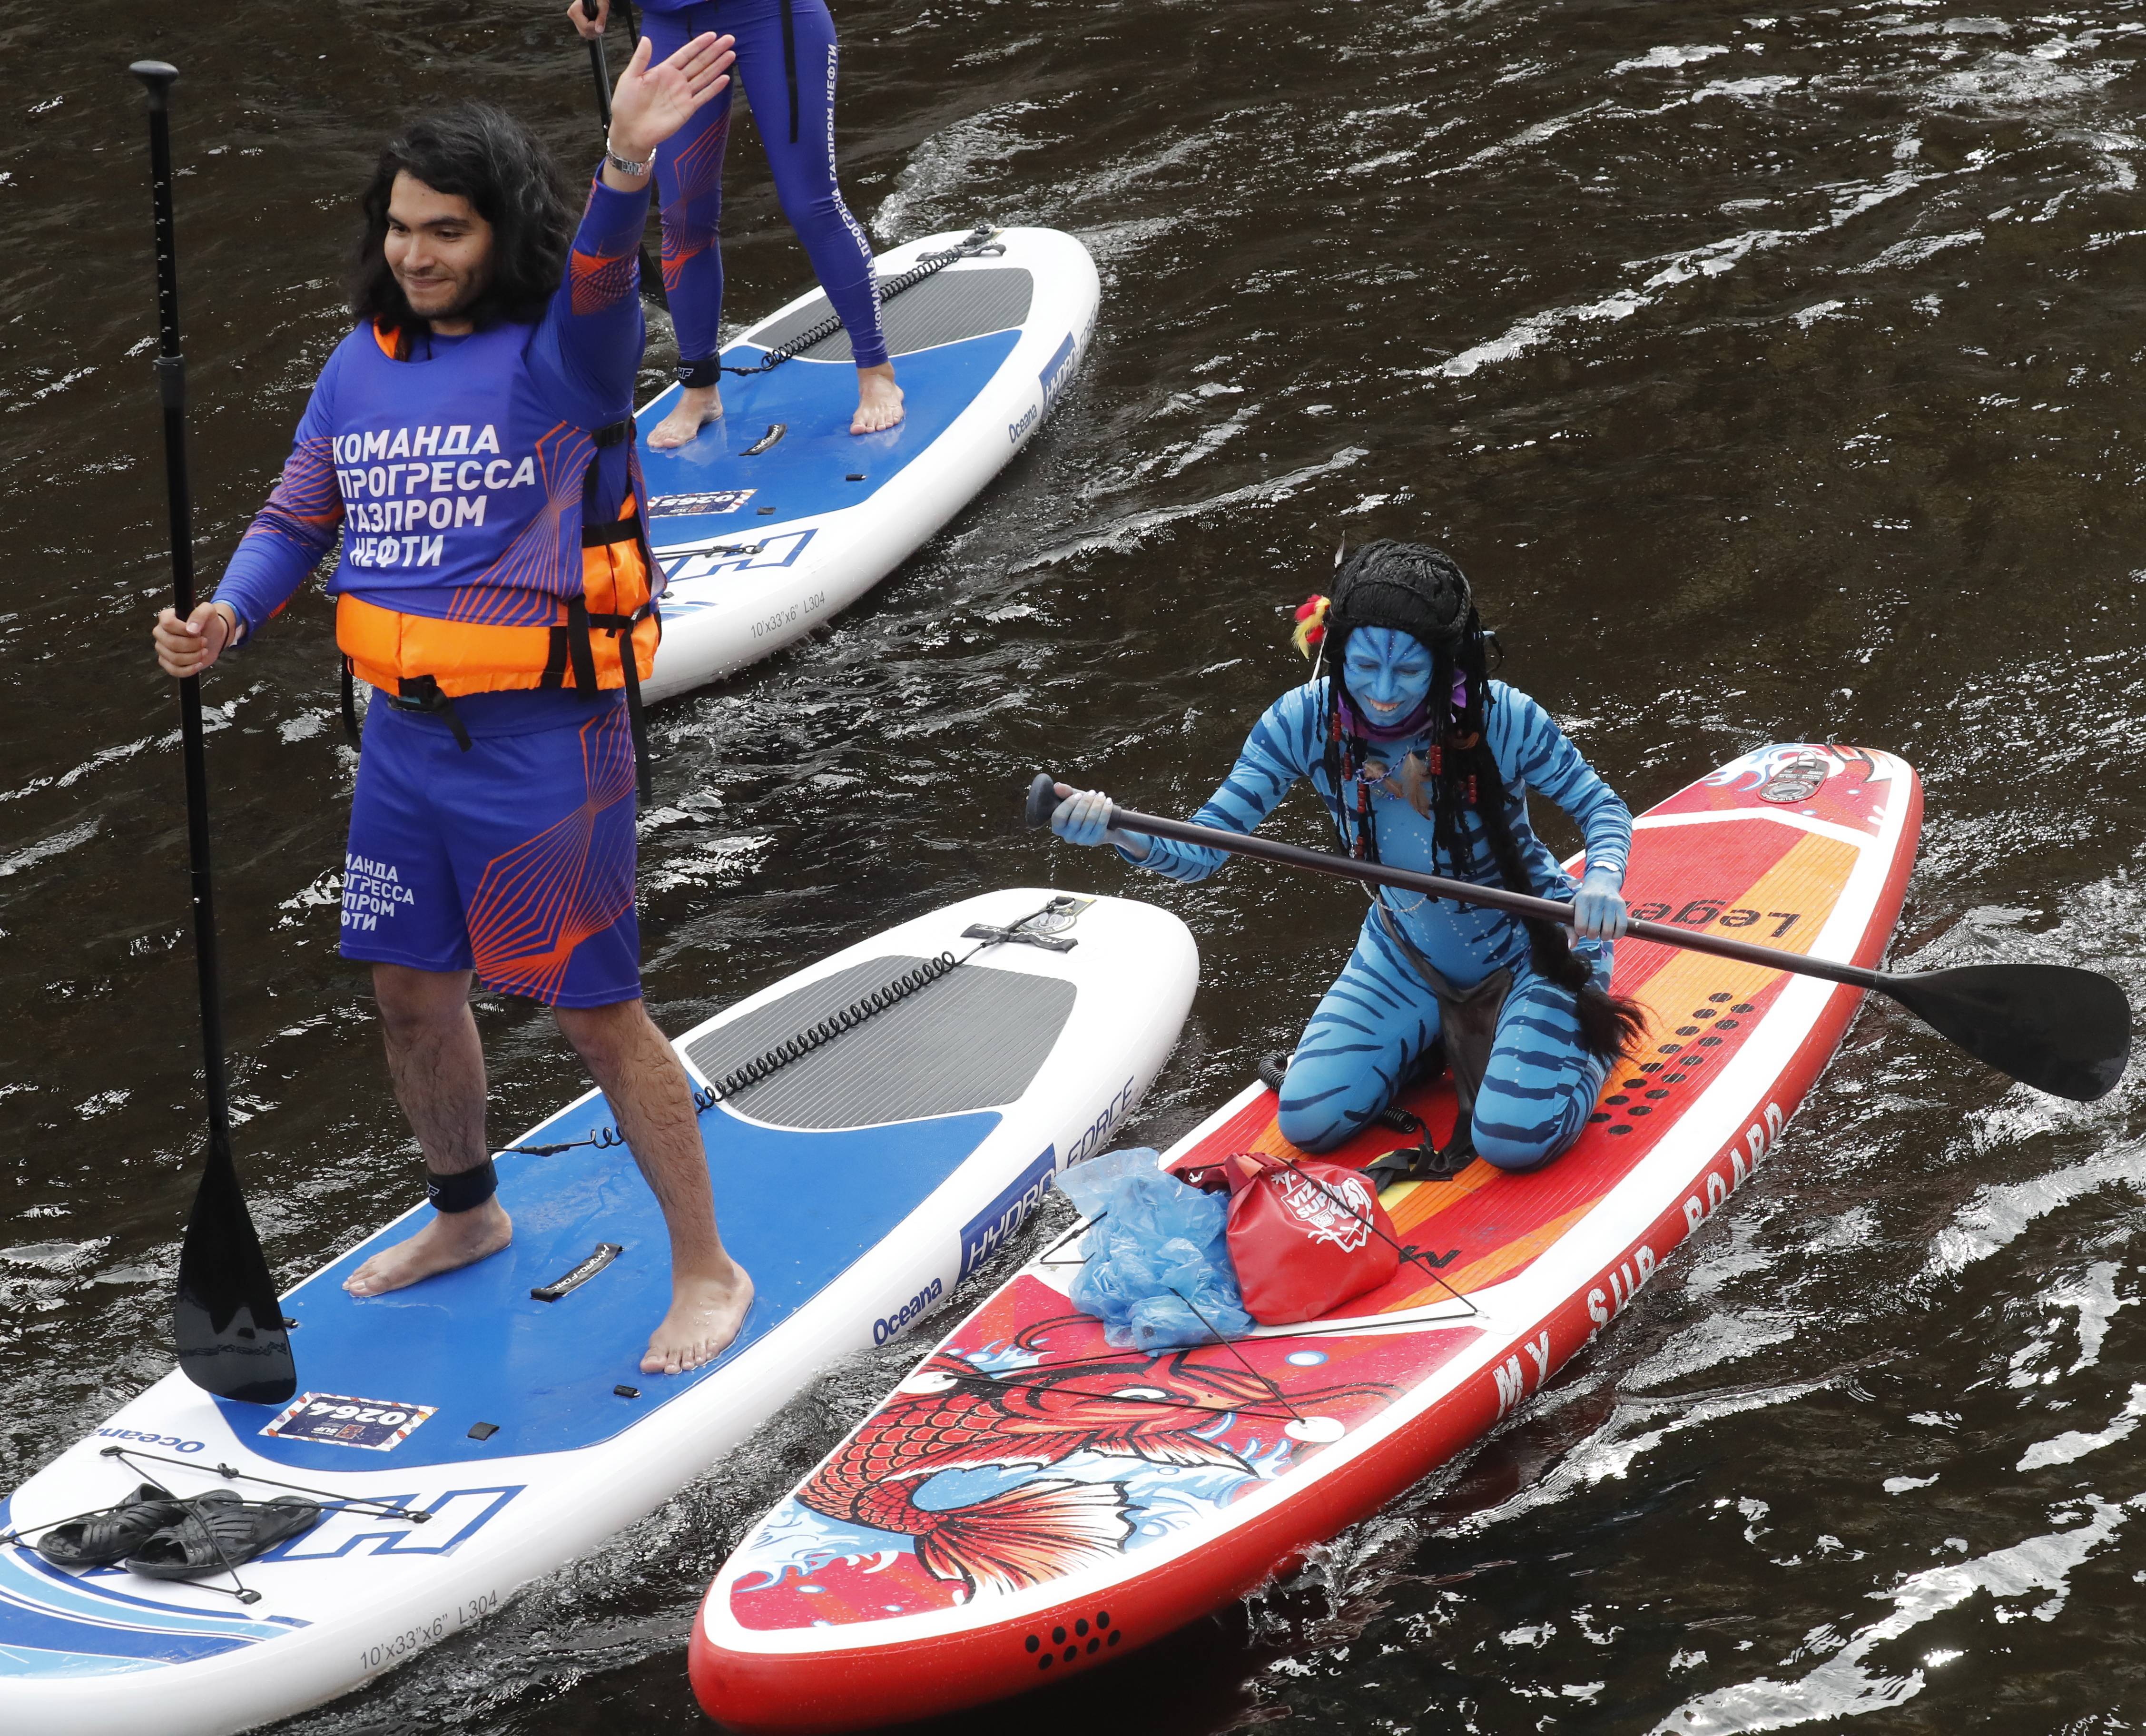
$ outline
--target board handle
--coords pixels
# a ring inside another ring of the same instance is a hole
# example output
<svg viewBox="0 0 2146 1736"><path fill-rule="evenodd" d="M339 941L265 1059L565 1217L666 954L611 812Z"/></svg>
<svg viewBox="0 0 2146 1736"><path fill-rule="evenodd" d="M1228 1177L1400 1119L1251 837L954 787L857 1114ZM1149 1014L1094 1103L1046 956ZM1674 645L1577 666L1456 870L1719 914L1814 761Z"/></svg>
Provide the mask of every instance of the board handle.
<svg viewBox="0 0 2146 1736"><path fill-rule="evenodd" d="M1025 810L1026 824L1029 829L1041 829L1049 826L1052 816L1062 800L1056 792L1056 779L1049 772L1039 772L1033 779L1028 791Z"/></svg>

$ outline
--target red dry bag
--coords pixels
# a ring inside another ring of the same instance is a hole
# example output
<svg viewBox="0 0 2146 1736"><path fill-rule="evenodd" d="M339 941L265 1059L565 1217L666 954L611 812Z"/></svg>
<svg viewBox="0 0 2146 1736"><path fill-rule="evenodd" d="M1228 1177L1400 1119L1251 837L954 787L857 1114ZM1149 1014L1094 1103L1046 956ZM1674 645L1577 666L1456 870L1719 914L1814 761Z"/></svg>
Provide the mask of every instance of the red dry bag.
<svg viewBox="0 0 2146 1736"><path fill-rule="evenodd" d="M1370 1183L1360 1173L1340 1164L1308 1159L1290 1161L1264 1153L1244 1153L1230 1157L1221 1166L1231 1192L1227 1223L1228 1247L1246 1310L1263 1325L1289 1324L1317 1319L1387 1282L1396 1271L1400 1255L1394 1227Z"/></svg>

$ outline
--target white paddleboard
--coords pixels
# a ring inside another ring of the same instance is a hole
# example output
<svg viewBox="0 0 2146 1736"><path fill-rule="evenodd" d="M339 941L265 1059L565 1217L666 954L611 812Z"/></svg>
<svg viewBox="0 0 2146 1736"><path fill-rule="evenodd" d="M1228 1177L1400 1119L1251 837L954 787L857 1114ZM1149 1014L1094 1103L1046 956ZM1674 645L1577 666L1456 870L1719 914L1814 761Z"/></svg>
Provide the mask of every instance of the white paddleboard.
<svg viewBox="0 0 2146 1736"><path fill-rule="evenodd" d="M878 434L851 436L857 375L846 332L838 332L762 374L722 377L724 415L681 449L654 451L646 436L670 410L677 387L668 388L637 414L652 547L667 576L663 639L646 693L655 700L690 690L773 652L857 601L974 497L1033 435L1075 372L1092 337L1100 288L1093 261L1077 239L1056 230L1013 227L990 232L986 250L961 259L883 304L884 331L905 397L905 421ZM827 299L816 290L787 304L723 352L726 365L751 367L829 316ZM876 268L882 282L970 237L959 232L924 237L879 256Z"/></svg>
<svg viewBox="0 0 2146 1736"><path fill-rule="evenodd" d="M219 1736L327 1700L484 1618L522 1585L591 1548L662 1503L839 1358L906 1331L1013 1232L1060 1169L1097 1149L1143 1094L1175 1041L1197 979L1195 945L1176 918L1142 903L1014 889L971 899L897 926L752 995L676 1040L697 1088L733 1071L941 954L968 955L981 936L1054 905L1027 930L1063 948L1004 940L701 1114L724 1238L756 1280L756 1300L738 1343L708 1369L672 1379L639 1372L639 1353L668 1298L667 1247L659 1214L628 1153L616 1143L499 1159L500 1193L517 1225L514 1246L480 1265L380 1298L352 1299L340 1280L379 1246L411 1233L409 1215L309 1277L285 1298L302 1392L281 1409L213 1399L172 1372L0 1503L0 1730L48 1736ZM44 1524L118 1501L147 1479L183 1497L221 1487L263 1501L292 1485L328 1497L325 1521L231 1574L192 1584L53 1568L22 1539ZM615 1124L593 1090L513 1143L533 1146L602 1137ZM532 1295L584 1269L596 1266L554 1300Z"/></svg>

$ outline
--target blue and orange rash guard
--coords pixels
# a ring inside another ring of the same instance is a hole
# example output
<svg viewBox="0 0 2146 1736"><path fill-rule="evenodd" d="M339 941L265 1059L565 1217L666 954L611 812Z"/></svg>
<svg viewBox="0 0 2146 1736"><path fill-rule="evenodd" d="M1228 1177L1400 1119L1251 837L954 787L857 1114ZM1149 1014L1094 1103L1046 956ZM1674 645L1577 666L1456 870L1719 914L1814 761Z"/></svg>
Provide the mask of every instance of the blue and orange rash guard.
<svg viewBox="0 0 2146 1736"><path fill-rule="evenodd" d="M215 596L236 607L250 633L281 611L342 533L342 556L326 588L339 598L338 639L352 656L349 603L390 612L408 641L452 646L457 637L428 625L533 629L506 642L536 646L584 590L583 477L592 455L598 463L595 502L605 517L621 516L642 490L631 441L597 449L594 432L627 418L645 332L637 292L639 241L649 205L645 192L618 192L597 180L591 191L561 285L540 322L502 323L462 337L417 337L407 360L394 360L392 336L363 325L344 338L320 373L280 479L235 551ZM478 657L446 691L555 686L537 671L481 668ZM367 644L377 644L379 618L368 616ZM616 652L606 686L618 686ZM645 582L660 595L660 569Z"/></svg>
<svg viewBox="0 0 2146 1736"><path fill-rule="evenodd" d="M1530 790L1550 798L1582 829L1590 863L1625 870L1630 850L1630 812L1535 700L1494 680L1485 705L1485 736L1507 788L1509 825L1536 895L1569 900L1575 889L1529 821L1525 797ZM1285 692L1255 725L1230 776L1192 821L1243 832L1255 830L1299 779L1309 780L1331 815L1339 815L1323 752L1327 681L1322 680ZM1410 940L1440 973L1461 988L1470 987L1496 969L1520 963L1529 950L1526 931L1518 920L1498 911L1387 890L1384 898ZM1503 885L1476 815L1464 816L1463 836L1472 847L1473 866L1462 872L1437 846L1432 823L1379 781L1370 785L1380 858L1389 866L1491 885ZM1229 859L1225 853L1155 837L1142 866L1184 882L1205 879ZM1381 761L1395 766L1418 741L1377 751Z"/></svg>

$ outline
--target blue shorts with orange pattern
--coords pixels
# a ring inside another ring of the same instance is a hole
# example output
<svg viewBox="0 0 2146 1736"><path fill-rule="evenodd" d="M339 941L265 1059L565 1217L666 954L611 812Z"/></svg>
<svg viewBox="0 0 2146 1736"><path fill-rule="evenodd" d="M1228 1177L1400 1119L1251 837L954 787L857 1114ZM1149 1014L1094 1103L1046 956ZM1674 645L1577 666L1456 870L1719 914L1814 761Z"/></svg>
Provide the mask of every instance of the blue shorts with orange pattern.
<svg viewBox="0 0 2146 1736"><path fill-rule="evenodd" d="M341 951L346 958L441 972L472 970L486 988L560 1006L597 1006L637 998L641 993L635 908L636 810L633 747L624 706L615 693L591 704L565 694L483 694L456 702L473 743L464 751L442 718L397 710L376 694L366 721L344 870Z"/></svg>

